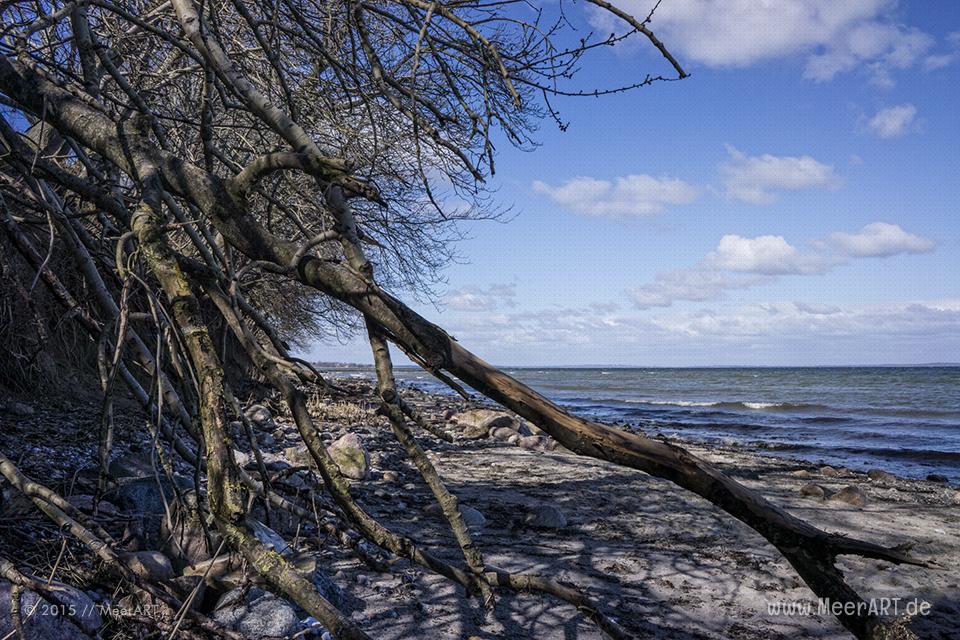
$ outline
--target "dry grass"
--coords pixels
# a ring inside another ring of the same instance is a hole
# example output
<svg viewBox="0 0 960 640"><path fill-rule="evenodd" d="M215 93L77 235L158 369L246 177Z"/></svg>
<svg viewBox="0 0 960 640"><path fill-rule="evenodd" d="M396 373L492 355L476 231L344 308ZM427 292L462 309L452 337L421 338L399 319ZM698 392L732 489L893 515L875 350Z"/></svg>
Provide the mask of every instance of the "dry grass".
<svg viewBox="0 0 960 640"><path fill-rule="evenodd" d="M331 422L347 426L359 424L368 425L381 419L376 415L376 408L372 402L361 399L352 400L342 399L334 399L329 396L318 393L312 393L308 399L307 405L311 415L322 421Z"/></svg>

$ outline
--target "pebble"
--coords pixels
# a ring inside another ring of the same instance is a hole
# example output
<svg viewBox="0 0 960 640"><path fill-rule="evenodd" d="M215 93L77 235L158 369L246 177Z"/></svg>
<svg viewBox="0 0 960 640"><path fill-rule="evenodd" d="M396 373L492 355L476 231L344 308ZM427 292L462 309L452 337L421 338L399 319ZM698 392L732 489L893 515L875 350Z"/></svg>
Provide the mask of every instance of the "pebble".
<svg viewBox="0 0 960 640"><path fill-rule="evenodd" d="M820 468L820 474L825 477L836 477L839 475L839 471L835 468L831 466L827 465Z"/></svg>

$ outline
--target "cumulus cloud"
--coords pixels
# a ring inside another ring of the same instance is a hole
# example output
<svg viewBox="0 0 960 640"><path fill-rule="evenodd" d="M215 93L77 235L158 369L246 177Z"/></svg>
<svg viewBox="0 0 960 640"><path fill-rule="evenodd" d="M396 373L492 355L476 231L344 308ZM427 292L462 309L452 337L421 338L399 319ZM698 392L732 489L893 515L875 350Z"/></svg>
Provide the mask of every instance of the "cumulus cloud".
<svg viewBox="0 0 960 640"><path fill-rule="evenodd" d="M873 84L887 86L893 83L892 73L926 62L935 44L934 38L918 29L900 24L893 17L897 4L895 0L780 0L776 1L673 0L660 4L653 17L653 28L681 59L713 67L745 67L761 62L790 57L805 58L804 77L816 81L827 81L842 73L863 69ZM623 28L612 15L597 9L592 12L592 23L604 32ZM653 3L649 0L624 0L618 5L636 15L647 15Z"/></svg>
<svg viewBox="0 0 960 640"><path fill-rule="evenodd" d="M845 256L858 257L886 257L899 254L910 253L922 253L932 251L936 244L929 239L906 232L898 225L881 222L876 222L864 226L858 233L835 232L828 237L826 242L834 247Z"/></svg>
<svg viewBox="0 0 960 640"><path fill-rule="evenodd" d="M935 42L931 36L916 29L888 23L866 22L858 25L835 40L825 52L808 58L804 73L805 77L819 81L831 80L840 73L865 65L871 83L882 88L891 88L894 84L892 72L911 68L924 58Z"/></svg>
<svg viewBox="0 0 960 640"><path fill-rule="evenodd" d="M454 310L475 312L482 311L489 311L504 307L516 307L515 296L515 284L493 284L486 288L468 287L450 292L441 300L447 307Z"/></svg>
<svg viewBox="0 0 960 640"><path fill-rule="evenodd" d="M778 277L823 274L854 259L887 257L895 255L928 252L934 249L933 241L907 232L895 224L875 222L854 233L836 232L826 237L810 241L808 249L800 249L789 243L783 236L765 235L750 238L734 234L724 235L716 246L696 265L657 274L652 282L625 291L638 310L672 306L675 301L701 302L721 298L729 291L775 281ZM795 310L810 314L828 315L824 311L796 306Z"/></svg>
<svg viewBox="0 0 960 640"><path fill-rule="evenodd" d="M559 186L552 186L540 181L535 181L532 186L534 191L545 195L558 204L576 213L591 216L611 218L641 217L654 215L663 212L667 205L688 204L697 197L697 188L681 180L667 177L655 177L641 174L618 177L611 181L588 177L576 177Z"/></svg>
<svg viewBox="0 0 960 640"><path fill-rule="evenodd" d="M917 111L914 105L908 103L881 109L867 122L867 129L873 134L885 139L903 136L908 132L914 121Z"/></svg>
<svg viewBox="0 0 960 640"><path fill-rule="evenodd" d="M749 156L729 145L727 149L730 158L720 168L722 180L728 197L745 202L756 204L769 204L776 200L775 191L810 189L815 188L837 188L840 182L832 167L822 163L809 156L778 156L767 154L756 156Z"/></svg>
<svg viewBox="0 0 960 640"><path fill-rule="evenodd" d="M816 273L825 267L825 262L819 257L802 253L786 241L783 236L764 235L753 238L746 238L731 233L722 237L716 249L708 255L705 261L707 265L731 271L768 275Z"/></svg>

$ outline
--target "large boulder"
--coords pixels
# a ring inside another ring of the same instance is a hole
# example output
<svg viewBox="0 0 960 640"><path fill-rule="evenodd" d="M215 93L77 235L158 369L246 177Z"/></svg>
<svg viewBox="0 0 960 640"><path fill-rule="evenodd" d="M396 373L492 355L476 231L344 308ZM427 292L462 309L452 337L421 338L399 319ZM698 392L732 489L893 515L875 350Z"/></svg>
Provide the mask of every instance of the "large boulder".
<svg viewBox="0 0 960 640"><path fill-rule="evenodd" d="M825 465L820 468L820 474L825 477L832 478L836 477L841 474L837 469L829 465Z"/></svg>
<svg viewBox="0 0 960 640"><path fill-rule="evenodd" d="M847 486L829 497L828 501L845 503L857 507L862 507L866 505L867 501L867 496L861 489L855 486Z"/></svg>
<svg viewBox="0 0 960 640"><path fill-rule="evenodd" d="M173 537L186 537L192 540L197 534L193 529L202 528L189 513L195 502L190 480L175 475L172 482L164 476L156 477L152 476L123 479L116 488L106 494L105 499L112 503L132 519L128 522L128 534L142 543L140 548L167 551ZM178 504L177 497L178 493L188 503L185 507ZM173 559L180 554L179 549L167 554ZM191 555L190 563L198 559ZM173 547L178 547L180 543L173 543Z"/></svg>
<svg viewBox="0 0 960 640"><path fill-rule="evenodd" d="M111 460L108 466L108 472L111 477L117 480L133 478L152 478L158 471L162 476L163 472L157 465L155 472L155 466L149 454L135 453L130 453L122 456L115 459Z"/></svg>
<svg viewBox="0 0 960 640"><path fill-rule="evenodd" d="M496 427L489 430L489 436L495 439L505 441L509 440L510 437L515 435L519 436L520 434L515 430L509 427Z"/></svg>
<svg viewBox="0 0 960 640"><path fill-rule="evenodd" d="M315 467L313 459L306 446L302 444L288 447L283 450L283 456L291 465L301 467Z"/></svg>
<svg viewBox="0 0 960 640"><path fill-rule="evenodd" d="M461 437L465 439L477 439L487 437L493 429L506 428L517 432L519 424L517 420L509 414L499 411L487 409L472 409L453 415L449 420L461 429Z"/></svg>
<svg viewBox="0 0 960 640"><path fill-rule="evenodd" d="M211 617L216 621L252 640L263 638L286 637L295 633L301 628L295 608L291 604L271 593L255 587L248 590L236 589L228 592L221 597Z"/></svg>
<svg viewBox="0 0 960 640"><path fill-rule="evenodd" d="M253 404L245 410L245 415L252 424L259 429L273 431L276 427L272 414L269 409L262 405L258 404Z"/></svg>
<svg viewBox="0 0 960 640"><path fill-rule="evenodd" d="M220 543L220 537L213 524L211 515L197 509L194 501L190 500L187 505L173 510L169 521L165 516L161 520L162 545L160 549L170 558L178 569L211 558L213 553ZM194 498L192 493L187 498Z"/></svg>
<svg viewBox="0 0 960 640"><path fill-rule="evenodd" d="M461 504L458 507L465 524L472 529L479 529L483 527L487 521L484 515L477 509L467 505ZM426 513L439 518L444 518L443 510L439 503L434 501L428 504L424 509Z"/></svg>
<svg viewBox="0 0 960 640"><path fill-rule="evenodd" d="M528 513L525 518L525 524L533 528L552 529L559 529L567 526L567 519L565 515L558 507L548 504L543 504L535 508Z"/></svg>
<svg viewBox="0 0 960 640"><path fill-rule="evenodd" d="M897 478L891 473L881 470L873 469L867 472L867 475L870 480L874 482L886 484L894 484Z"/></svg>
<svg viewBox="0 0 960 640"><path fill-rule="evenodd" d="M531 450L544 452L556 449L558 443L547 436L535 436L524 436L519 438L516 443L520 447Z"/></svg>
<svg viewBox="0 0 960 640"><path fill-rule="evenodd" d="M476 529L483 527L486 523L486 517L478 510L469 506L461 505L460 510L465 523L469 528Z"/></svg>
<svg viewBox="0 0 960 640"><path fill-rule="evenodd" d="M331 443L327 448L329 453L340 470L342 474L348 478L356 480L364 480L370 472L370 455L357 434L349 433Z"/></svg>
<svg viewBox="0 0 960 640"><path fill-rule="evenodd" d="M802 486L800 490L801 495L811 498L822 500L826 498L827 492L822 486L813 483L809 483Z"/></svg>
<svg viewBox="0 0 960 640"><path fill-rule="evenodd" d="M21 592L20 609L24 635L27 640L87 640L96 635L103 622L98 609L94 602L83 592L70 586L54 583L57 592L56 596L42 597L33 591L25 589ZM11 611L11 599L12 583L0 579L0 638L16 638ZM65 610L73 613L73 618L59 614Z"/></svg>
<svg viewBox="0 0 960 640"><path fill-rule="evenodd" d="M171 580L175 575L170 559L158 551L147 550L125 554L122 558L123 562L137 575L150 582Z"/></svg>

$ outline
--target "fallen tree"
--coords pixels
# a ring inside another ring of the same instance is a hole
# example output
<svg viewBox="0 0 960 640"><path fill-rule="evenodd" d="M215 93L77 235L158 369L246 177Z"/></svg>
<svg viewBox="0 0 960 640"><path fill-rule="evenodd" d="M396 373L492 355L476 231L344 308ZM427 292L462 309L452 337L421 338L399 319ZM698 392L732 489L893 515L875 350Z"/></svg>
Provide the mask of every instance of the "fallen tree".
<svg viewBox="0 0 960 640"><path fill-rule="evenodd" d="M534 575L514 574L486 565L451 494L409 430L422 422L397 394L387 342L458 391L463 383L535 424L570 450L669 480L712 503L758 532L785 557L817 596L835 601L863 603L835 563L839 555L855 555L887 562L929 565L902 547L892 548L816 529L680 447L574 416L473 354L386 289L429 290L430 279L450 256L457 219L488 216L482 180L494 169L494 138L528 146L537 120L553 115L551 96L573 93L559 88L589 51L632 37L643 38L661 53L675 80L687 75L648 27L652 14L641 20L601 0L588 3L620 20L627 32L593 40L570 38L566 16L531 10L523 3L457 4L404 0L323 4L291 0L274 3L226 1L198 6L191 0L132 3L93 0L52 5L41 15L32 2L5 3L0 62L0 96L8 110L0 124L3 225L11 244L98 346L105 416L97 462L104 468L110 458L110 394L117 376L158 419L158 426L207 479L204 499L217 531L269 581L343 639L368 637L277 554L257 541L246 525L247 495L252 492L285 509L302 510L238 468L225 427L236 411L218 337L234 340L253 371L276 389L287 404L328 491L345 519L370 542L450 578L490 607L498 589L539 590L576 605L614 638L630 635L583 592ZM376 364L381 412L440 503L463 556L463 567L444 562L364 513L318 437L298 384L321 382L315 370L289 353L286 337L351 323L365 328ZM858 638L885 638L909 632L861 607L843 608L839 621ZM65 252L78 266L95 304L86 306L47 265L52 251ZM80 527L81 538L115 563L108 541ZM439 176L468 207L451 209L436 188ZM616 91L668 79L649 75ZM41 492L44 511L66 519ZM201 620L193 630L217 632ZM7 460L4 475L20 478Z"/></svg>

